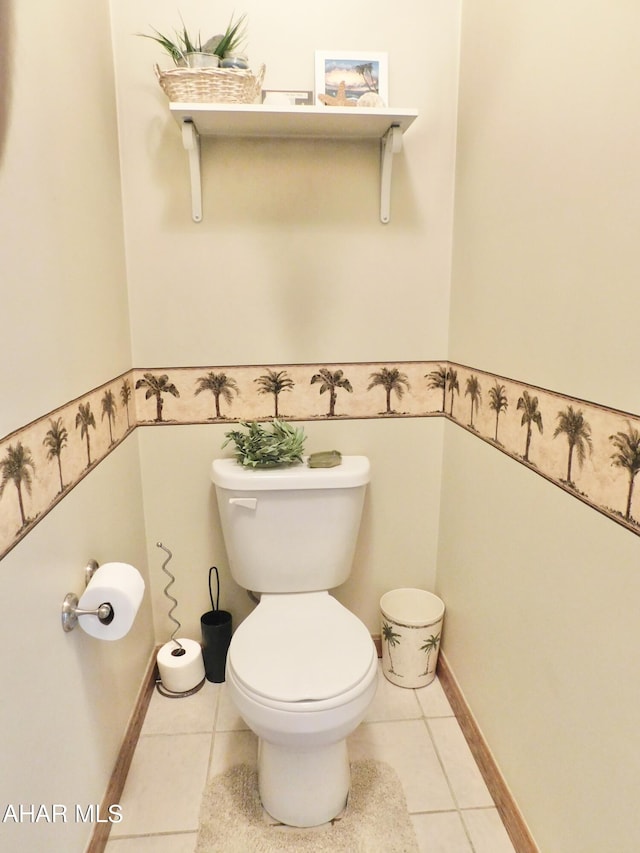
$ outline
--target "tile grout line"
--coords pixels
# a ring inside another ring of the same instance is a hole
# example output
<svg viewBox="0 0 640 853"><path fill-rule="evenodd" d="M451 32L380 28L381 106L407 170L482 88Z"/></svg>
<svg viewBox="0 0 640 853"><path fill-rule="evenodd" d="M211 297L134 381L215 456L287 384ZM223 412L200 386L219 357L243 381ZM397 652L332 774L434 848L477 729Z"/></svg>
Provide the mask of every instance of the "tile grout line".
<svg viewBox="0 0 640 853"><path fill-rule="evenodd" d="M438 748L435 738L429 724L429 719L423 711L423 722L438 761L443 773L453 801L455 809L472 852L475 853L475 849L466 824L463 818L462 809L460 805L445 765L445 763ZM454 713L452 718L456 719Z"/></svg>
<svg viewBox="0 0 640 853"><path fill-rule="evenodd" d="M213 760L214 749L217 735L218 734L217 727L222 697L222 690L219 684L217 685L214 711L213 718L213 725L211 733L211 738L205 783L205 788L209 782Z"/></svg>

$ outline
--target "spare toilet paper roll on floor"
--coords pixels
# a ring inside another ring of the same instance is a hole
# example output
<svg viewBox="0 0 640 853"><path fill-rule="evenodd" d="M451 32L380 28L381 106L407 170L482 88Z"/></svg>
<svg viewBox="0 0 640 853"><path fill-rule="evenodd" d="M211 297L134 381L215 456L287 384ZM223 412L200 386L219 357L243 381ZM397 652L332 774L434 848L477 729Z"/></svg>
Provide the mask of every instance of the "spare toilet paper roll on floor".
<svg viewBox="0 0 640 853"><path fill-rule="evenodd" d="M176 641L171 641L162 646L157 655L157 663L162 683L166 690L175 693L182 693L191 690L203 681L205 677L204 663L200 644L194 640L179 638L178 641L185 651L182 655Z"/></svg>
<svg viewBox="0 0 640 853"><path fill-rule="evenodd" d="M144 580L136 568L128 564L116 562L102 564L95 572L78 604L79 609L95 610L105 603L111 604L113 617L103 623L97 615L78 615L79 626L88 634L101 640L117 640L125 636L132 626L143 598L145 587Z"/></svg>

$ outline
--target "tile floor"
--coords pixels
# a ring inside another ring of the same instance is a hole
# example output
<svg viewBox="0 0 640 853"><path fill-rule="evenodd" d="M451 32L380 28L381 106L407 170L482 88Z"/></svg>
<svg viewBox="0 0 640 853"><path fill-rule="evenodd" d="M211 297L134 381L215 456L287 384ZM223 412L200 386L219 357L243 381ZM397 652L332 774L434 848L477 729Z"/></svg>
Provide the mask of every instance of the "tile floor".
<svg viewBox="0 0 640 853"><path fill-rule="evenodd" d="M413 690L397 687L386 680L380 669L377 695L364 721L348 740L351 760L371 758L389 763L401 779L421 853L515 853L512 845L438 680L424 688ZM248 730L227 697L224 684L206 683L199 693L183 699L166 699L154 690L121 800L123 821L113 825L105 853L194 853L201 795L207 779L237 763L256 763L257 737ZM381 838L380 852L386 848Z"/></svg>

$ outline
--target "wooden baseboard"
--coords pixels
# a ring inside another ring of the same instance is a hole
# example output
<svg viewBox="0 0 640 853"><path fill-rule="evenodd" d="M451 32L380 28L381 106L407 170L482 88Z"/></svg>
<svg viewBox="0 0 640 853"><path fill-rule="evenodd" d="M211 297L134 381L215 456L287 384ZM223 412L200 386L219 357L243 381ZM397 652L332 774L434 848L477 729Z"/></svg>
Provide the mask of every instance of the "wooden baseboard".
<svg viewBox="0 0 640 853"><path fill-rule="evenodd" d="M491 752L475 720L460 688L451 670L444 654L440 652L438 660L437 672L441 684L458 721L475 760L500 815L506 830L517 853L540 853L495 761Z"/></svg>
<svg viewBox="0 0 640 853"><path fill-rule="evenodd" d="M104 797L100 807L100 815L108 815L110 806L119 804L125 783L151 697L154 689L157 673L156 659L158 649L154 649L146 670L138 696ZM107 843L111 826L110 822L95 824L85 853L103 853Z"/></svg>

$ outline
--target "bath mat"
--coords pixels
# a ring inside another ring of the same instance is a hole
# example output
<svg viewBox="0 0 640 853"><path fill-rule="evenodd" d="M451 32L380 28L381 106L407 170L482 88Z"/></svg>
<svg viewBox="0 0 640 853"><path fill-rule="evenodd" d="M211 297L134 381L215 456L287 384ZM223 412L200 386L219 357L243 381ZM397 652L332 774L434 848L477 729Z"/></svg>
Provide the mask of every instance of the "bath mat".
<svg viewBox="0 0 640 853"><path fill-rule="evenodd" d="M213 778L205 790L202 801L196 853L324 853L418 853L418 846L406 805L401 783L395 772L388 764L370 759L351 763L352 782L347 806L337 819L321 826L305 829L286 827L276 822L264 811L259 800L256 768L240 764Z"/></svg>

